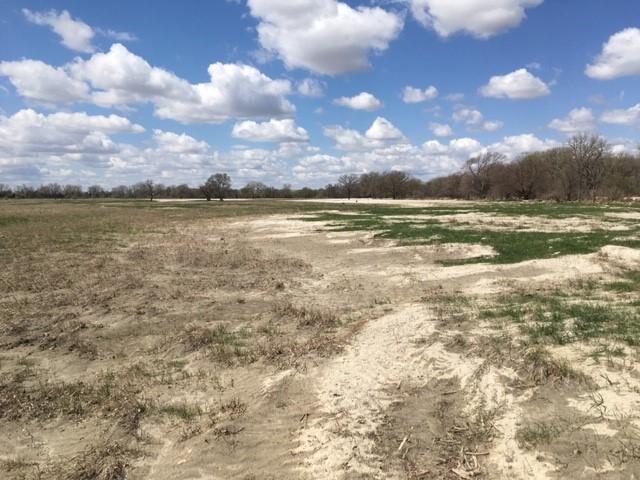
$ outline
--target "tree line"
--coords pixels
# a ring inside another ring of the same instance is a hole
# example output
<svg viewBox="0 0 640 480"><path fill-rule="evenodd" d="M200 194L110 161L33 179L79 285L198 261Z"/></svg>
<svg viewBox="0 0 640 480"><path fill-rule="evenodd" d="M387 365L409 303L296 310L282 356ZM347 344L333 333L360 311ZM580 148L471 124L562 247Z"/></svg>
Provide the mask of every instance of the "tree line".
<svg viewBox="0 0 640 480"><path fill-rule="evenodd" d="M445 198L476 199L581 201L602 198L615 200L640 196L640 154L613 153L609 144L603 139L594 135L580 134L571 138L564 146L544 151L525 154L510 162L499 152L487 152L469 159L460 171L450 175L423 181L403 171L370 172L361 174L344 174L334 183L318 189L306 187L295 189L287 183L281 187L273 187L257 181L251 181L241 188L233 189L228 173L217 173L211 176L201 185L195 188L186 184L166 185L149 180L131 185L122 185L107 190L96 184L85 189L78 185L63 185L52 183L39 186L21 185L13 187L0 183L0 198L58 198L62 199L93 198L143 198L152 200L156 198L198 198L222 200L226 198L305 198Z"/></svg>

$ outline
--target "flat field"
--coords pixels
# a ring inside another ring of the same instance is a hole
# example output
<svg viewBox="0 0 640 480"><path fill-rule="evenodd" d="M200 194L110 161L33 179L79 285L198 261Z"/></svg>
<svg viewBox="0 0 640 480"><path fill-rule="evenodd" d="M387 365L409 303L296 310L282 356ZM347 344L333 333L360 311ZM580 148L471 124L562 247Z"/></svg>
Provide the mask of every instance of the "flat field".
<svg viewBox="0 0 640 480"><path fill-rule="evenodd" d="M365 201L301 202L283 200L230 202L50 201L0 201L0 479L116 480L127 479L624 479L640 477L640 205L459 202L448 201L374 202Z"/></svg>

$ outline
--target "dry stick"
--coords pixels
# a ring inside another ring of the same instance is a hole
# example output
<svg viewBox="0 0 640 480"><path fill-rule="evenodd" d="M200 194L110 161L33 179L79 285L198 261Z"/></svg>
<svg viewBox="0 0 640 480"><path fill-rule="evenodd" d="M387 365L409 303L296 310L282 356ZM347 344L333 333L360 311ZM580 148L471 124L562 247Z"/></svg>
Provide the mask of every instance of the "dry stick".
<svg viewBox="0 0 640 480"><path fill-rule="evenodd" d="M405 436L400 445L398 449L398 452L400 452L408 440L410 436L411 435L406 435L408 436Z"/></svg>

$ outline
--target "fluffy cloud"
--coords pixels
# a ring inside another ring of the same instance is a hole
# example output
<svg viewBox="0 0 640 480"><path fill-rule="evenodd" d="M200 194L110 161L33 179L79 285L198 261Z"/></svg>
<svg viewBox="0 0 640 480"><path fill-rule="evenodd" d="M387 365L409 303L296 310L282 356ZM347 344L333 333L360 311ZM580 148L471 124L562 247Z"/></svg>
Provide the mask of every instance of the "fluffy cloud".
<svg viewBox="0 0 640 480"><path fill-rule="evenodd" d="M493 132L503 127L503 122L497 121L486 121L483 114L477 110L465 107L459 107L453 112L452 119L456 122L465 124L470 130Z"/></svg>
<svg viewBox="0 0 640 480"><path fill-rule="evenodd" d="M333 126L325 127L324 134L336 142L336 148L340 150L355 151L369 150L383 147L389 143L397 143L405 139L401 131L385 118L381 117L377 117L367 131L363 134L353 129L348 129L341 126Z"/></svg>
<svg viewBox="0 0 640 480"><path fill-rule="evenodd" d="M157 144L159 149L164 152L183 154L205 154L209 149L209 145L203 141L199 141L192 137L184 133L180 134L155 129L154 132L153 137Z"/></svg>
<svg viewBox="0 0 640 480"><path fill-rule="evenodd" d="M382 117L377 117L369 129L366 131L365 136L370 139L382 141L397 141L404 138L402 132L389 121Z"/></svg>
<svg viewBox="0 0 640 480"><path fill-rule="evenodd" d="M595 118L591 109L587 108L577 108L570 111L567 117L563 119L556 118L550 122L549 127L553 129L568 135L572 135L584 132L591 132L597 129Z"/></svg>
<svg viewBox="0 0 640 480"><path fill-rule="evenodd" d="M535 7L543 3L544 0L409 0L412 12L415 18L426 27L434 29L440 36L447 37L458 32L464 32L478 38L487 38L519 25L526 16L525 9Z"/></svg>
<svg viewBox="0 0 640 480"><path fill-rule="evenodd" d="M640 127L640 104L637 104L627 109L617 109L604 112L601 117L601 121L605 123L628 126Z"/></svg>
<svg viewBox="0 0 640 480"><path fill-rule="evenodd" d="M93 97L95 103L103 107L123 106L156 100L160 102L173 101L197 101L196 93L190 84L185 80L178 77L174 74L158 67L153 67L144 59L132 53L124 45L116 43L112 45L109 51L105 53L98 53L85 60L79 59L67 67L73 77L79 80L88 82L94 90Z"/></svg>
<svg viewBox="0 0 640 480"><path fill-rule="evenodd" d="M37 60L23 60L19 61L0 62L0 75L7 76L16 89L19 95L34 101L47 104L66 103L88 100L90 99L89 88L86 83L73 78L62 68L55 68Z"/></svg>
<svg viewBox="0 0 640 480"><path fill-rule="evenodd" d="M373 95L367 92L363 92L353 97L343 97L333 100L335 104L357 110L374 111L383 107L383 103Z"/></svg>
<svg viewBox="0 0 640 480"><path fill-rule="evenodd" d="M335 0L305 0L294 2L287 0L249 0L248 4L252 15L259 19L258 32L259 40L263 48L278 55L288 68L302 68L322 74L335 75L361 70L368 68L370 52L381 52L387 49L390 42L397 37L403 26L403 19L398 15L378 7L361 7L353 8L346 3Z"/></svg>
<svg viewBox="0 0 640 480"><path fill-rule="evenodd" d="M625 76L640 75L640 29L636 28L627 28L611 36L607 42L603 45L602 51L596 59L594 64L589 64L586 68L585 72L589 77L601 80L609 80Z"/></svg>
<svg viewBox="0 0 640 480"><path fill-rule="evenodd" d="M0 116L0 156L61 155L65 154L112 153L118 150L117 145L109 138L109 134L122 133L142 133L145 129L123 117L115 115L103 116L94 116L83 113L69 113L61 112L45 115L29 109L19 111L10 117Z"/></svg>
<svg viewBox="0 0 640 480"><path fill-rule="evenodd" d="M267 118L289 116L296 110L286 97L293 89L288 80L274 80L249 65L216 63L209 66L210 82L193 84L164 69L152 66L144 59L132 53L121 44L114 44L108 52L95 54L86 60L78 59L73 63L60 68L55 68L40 62L29 60L0 63L0 74L8 76L21 95L30 100L52 103L57 103L91 99L96 104L103 107L123 107L149 102L155 105L155 114L161 118L172 119L184 123L221 123L231 118Z"/></svg>
<svg viewBox="0 0 640 480"><path fill-rule="evenodd" d="M297 89L298 93L304 96L316 98L322 97L324 94L325 84L317 79L309 78L304 79L298 84Z"/></svg>
<svg viewBox="0 0 640 480"><path fill-rule="evenodd" d="M276 142L280 143L291 142L306 142L310 139L308 133L303 127L298 127L293 119L284 119L282 120L272 119L266 122L259 123L252 121L246 121L236 124L233 128L232 137L253 142Z"/></svg>
<svg viewBox="0 0 640 480"><path fill-rule="evenodd" d="M550 94L549 86L539 78L530 73L527 69L523 68L502 76L494 76L490 79L489 83L480 89L480 93L486 97L514 99L527 99L545 96Z"/></svg>
<svg viewBox="0 0 640 480"><path fill-rule="evenodd" d="M481 148L480 144L471 139L460 139L448 145L441 145L437 152L430 152L428 146L420 147L405 143L400 143L381 147L370 150L349 152L340 156L317 154L306 156L300 159L292 170L299 181L319 185L334 182L339 175L347 173L354 173L358 174L373 171L396 170L404 170L423 177L430 177L452 172L460 168L470 151L476 148Z"/></svg>
<svg viewBox="0 0 640 480"><path fill-rule="evenodd" d="M43 26L48 26L57 34L61 37L63 43L67 48L84 53L92 53L95 49L91 43L95 34L92 28L81 20L73 19L67 10L58 13L55 9L48 12L33 12L27 9L21 10L29 22Z"/></svg>
<svg viewBox="0 0 640 480"><path fill-rule="evenodd" d="M502 153L510 160L527 153L542 151L561 146L558 141L547 139L541 139L532 134L524 134L520 135L506 137L501 141L488 146L486 150Z"/></svg>
<svg viewBox="0 0 640 480"><path fill-rule="evenodd" d="M448 137L453 135L453 130L448 124L432 123L429 126L430 131L436 136L441 137Z"/></svg>
<svg viewBox="0 0 640 480"><path fill-rule="evenodd" d="M61 37L63 45L72 50L84 53L91 53L95 51L92 41L96 34L118 41L133 41L137 39L135 35L127 32L120 32L110 29L93 28L79 19L73 19L68 11L57 12L56 10L51 10L47 12L33 12L27 9L23 9L22 11L26 19L32 23L43 26L48 26L57 34Z"/></svg>
<svg viewBox="0 0 640 480"><path fill-rule="evenodd" d="M419 103L436 98L439 92L436 87L430 86L425 89L421 89L410 86L406 86L404 90L403 95L403 101L406 103Z"/></svg>

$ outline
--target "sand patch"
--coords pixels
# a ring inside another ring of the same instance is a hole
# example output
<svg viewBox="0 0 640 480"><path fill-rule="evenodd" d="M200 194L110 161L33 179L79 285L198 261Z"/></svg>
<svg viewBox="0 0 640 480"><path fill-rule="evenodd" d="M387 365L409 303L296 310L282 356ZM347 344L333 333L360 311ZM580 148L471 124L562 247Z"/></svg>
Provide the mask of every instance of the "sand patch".
<svg viewBox="0 0 640 480"><path fill-rule="evenodd" d="M434 378L457 378L464 385L481 363L479 359L465 358L449 351L439 342L426 346L421 343L435 332L436 325L429 310L424 305L407 305L400 311L370 322L356 338L344 354L332 360L312 376L317 377L315 390L318 401L317 415L300 434L297 454L305 455L300 469L313 478L338 479L358 474L373 478L394 478L381 472L382 460L375 453L375 442L373 436L380 424L381 416L398 397L397 386L401 381L416 386L424 385Z"/></svg>

